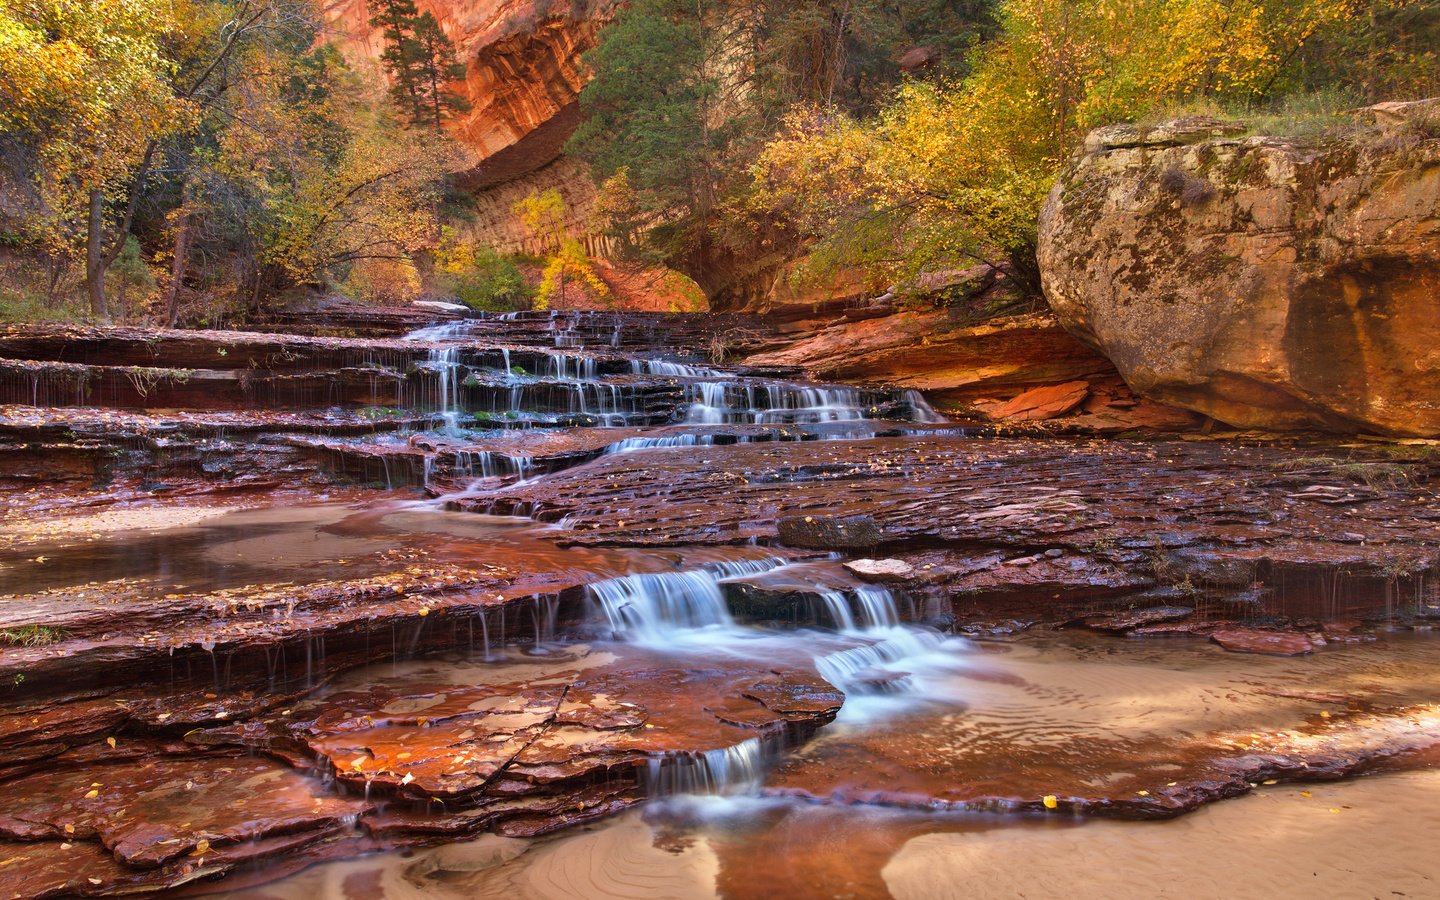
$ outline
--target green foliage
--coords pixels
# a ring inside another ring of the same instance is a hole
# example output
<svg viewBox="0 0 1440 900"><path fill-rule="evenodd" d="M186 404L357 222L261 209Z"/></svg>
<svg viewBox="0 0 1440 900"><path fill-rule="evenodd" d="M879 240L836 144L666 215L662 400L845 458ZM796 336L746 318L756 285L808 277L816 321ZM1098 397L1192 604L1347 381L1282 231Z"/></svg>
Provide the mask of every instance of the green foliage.
<svg viewBox="0 0 1440 900"><path fill-rule="evenodd" d="M0 644L15 646L36 647L50 645L64 640L70 635L65 629L56 627L37 625L31 625L0 629Z"/></svg>
<svg viewBox="0 0 1440 900"><path fill-rule="evenodd" d="M589 162L599 180L608 179L625 169L638 204L634 219L652 225L651 245L661 256L682 253L687 233L712 204L717 188L715 166L724 149L726 135L714 133L706 115L721 86L708 69L705 35L690 6L675 0L637 0L601 33L598 47L585 59L596 75L580 94L585 119L567 144L567 151Z"/></svg>
<svg viewBox="0 0 1440 900"><path fill-rule="evenodd" d="M111 267L111 273L126 287L150 290L157 285L152 271L142 256L140 242L132 235L127 237L118 256Z"/></svg>
<svg viewBox="0 0 1440 900"><path fill-rule="evenodd" d="M532 291L522 271L514 261L487 247L481 247L475 251L467 268L453 276L453 290L459 301L473 309L484 311L507 311L528 308Z"/></svg>
<svg viewBox="0 0 1440 900"><path fill-rule="evenodd" d="M1318 135L1337 127L1338 112L1361 102L1363 84L1387 82L1365 74L1362 60L1376 53L1372 35L1379 10L1412 5L1403 0L1105 0L1005 0L1000 9L1001 35L975 53L971 72L963 79L931 85L907 83L873 119L858 119L831 105L795 111L760 156L750 215L778 217L805 239L813 269L822 274L846 267L860 267L876 280L915 286L978 262L1004 263L1017 285L1038 297L1039 281L1034 258L1035 220L1060 167L1090 128L1116 121L1166 117L1180 110L1245 113L1259 130ZM1318 62L1319 49L1354 48L1353 67ZM1434 60L1432 47L1412 54L1412 58Z"/></svg>
<svg viewBox="0 0 1440 900"><path fill-rule="evenodd" d="M85 307L79 301L67 298L56 300L42 291L30 289L21 285L0 285L0 322L25 323L75 321L84 317Z"/></svg>
<svg viewBox="0 0 1440 900"><path fill-rule="evenodd" d="M624 258L649 264L664 263L690 275L709 291L732 289L727 280L750 260L782 252L790 238L768 216L749 217L749 166L795 102L812 102L854 112L873 111L902 78L902 59L932 75L965 72L967 53L993 29L992 0L893 0L888 3L821 0L737 4L721 0L638 0L621 11L586 59L595 76L580 95L585 118L566 150L588 161L602 186L601 219Z"/></svg>
<svg viewBox="0 0 1440 900"><path fill-rule="evenodd" d="M473 309L484 311L506 311L529 308L532 290L515 258L502 255L489 246L461 240L452 228L446 227L442 229L440 244L435 255L435 270L439 288Z"/></svg>
<svg viewBox="0 0 1440 900"><path fill-rule="evenodd" d="M372 407L361 408L358 413L361 417L369 421L388 421L403 418L406 411L396 407Z"/></svg>
<svg viewBox="0 0 1440 900"><path fill-rule="evenodd" d="M384 48L381 54L381 62L391 80L390 95L397 108L411 125L429 127L438 133L444 122L451 114L468 110L468 103L450 87L452 82L464 77L466 66L457 60L454 45L431 12L420 13L412 0L371 0L371 25L381 31Z"/></svg>

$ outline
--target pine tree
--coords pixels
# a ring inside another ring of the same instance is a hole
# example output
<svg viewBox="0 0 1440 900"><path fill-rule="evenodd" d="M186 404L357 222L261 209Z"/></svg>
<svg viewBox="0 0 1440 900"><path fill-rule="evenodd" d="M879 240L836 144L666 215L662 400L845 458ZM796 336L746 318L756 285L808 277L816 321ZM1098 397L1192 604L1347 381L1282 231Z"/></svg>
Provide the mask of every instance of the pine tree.
<svg viewBox="0 0 1440 900"><path fill-rule="evenodd" d="M431 12L420 13L413 0L371 0L371 25L381 31L385 46L380 59L391 81L390 94L405 120L412 126L429 126L438 132L449 114L469 109L465 100L447 87L450 82L464 77L465 65L457 60L454 46Z"/></svg>
<svg viewBox="0 0 1440 900"><path fill-rule="evenodd" d="M457 60L454 45L431 13L426 12L416 18L413 31L414 67L421 104L416 107L413 119L416 124L426 120L438 133L446 117L452 113L468 111L470 105L464 98L447 88L448 83L464 78L466 65Z"/></svg>

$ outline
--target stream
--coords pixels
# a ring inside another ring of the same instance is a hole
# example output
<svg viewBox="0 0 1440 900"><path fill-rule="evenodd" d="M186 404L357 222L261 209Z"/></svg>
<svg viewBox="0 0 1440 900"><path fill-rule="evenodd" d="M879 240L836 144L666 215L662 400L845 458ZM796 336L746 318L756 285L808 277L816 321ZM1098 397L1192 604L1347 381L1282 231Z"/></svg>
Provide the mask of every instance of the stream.
<svg viewBox="0 0 1440 900"><path fill-rule="evenodd" d="M45 492L16 488L0 530L6 628L46 628L44 641L6 651L3 743L0 890L21 897L164 889L257 898L556 897L1258 897L1304 891L1336 896L1430 896L1440 891L1428 844L1440 820L1440 661L1432 518L1422 485L1361 486L1315 466L1309 446L1000 436L937 414L916 391L810 383L800 374L712 362L676 343L673 320L583 313L526 313L433 324L391 340L300 340L249 375L226 349L143 391L92 362L36 357L1 379L10 422L39 421L56 458L103 458L112 504L94 501L84 477ZM80 387L58 380L70 366L90 367Z"/></svg>

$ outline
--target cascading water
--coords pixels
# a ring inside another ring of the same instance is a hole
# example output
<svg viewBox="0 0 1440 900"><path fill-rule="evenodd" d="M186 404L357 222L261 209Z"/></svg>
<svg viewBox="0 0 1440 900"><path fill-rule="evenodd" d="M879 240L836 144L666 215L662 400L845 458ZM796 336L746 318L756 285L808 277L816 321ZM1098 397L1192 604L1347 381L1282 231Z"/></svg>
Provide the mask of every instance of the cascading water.
<svg viewBox="0 0 1440 900"><path fill-rule="evenodd" d="M624 439L605 447L604 455L621 454L651 449L684 447L713 446L715 442L714 435L690 434L683 434L659 437L637 437Z"/></svg>
<svg viewBox="0 0 1440 900"><path fill-rule="evenodd" d="M721 585L724 580L764 572L785 565L785 560L777 559L731 561L689 571L631 575L607 580L590 585L589 592L607 623L617 636L634 642L669 647L688 632L704 629L734 629L736 625L727 608Z"/></svg>
<svg viewBox="0 0 1440 900"><path fill-rule="evenodd" d="M787 635L738 626L727 606L723 582L769 573L791 564L782 558L727 562L686 571L624 576L593 584L588 589L596 611L594 619L621 639L667 652L700 652L755 656L777 651L811 655L818 674L847 694L874 695L876 700L917 693L919 687L906 669L951 665L948 653L965 645L928 629L903 625L895 596L882 586L862 585L845 591L825 590L818 594L840 634L829 639L814 633ZM702 754L661 756L648 761L646 784L651 794L739 794L756 792L764 774L768 745L758 738L731 747Z"/></svg>
<svg viewBox="0 0 1440 900"><path fill-rule="evenodd" d="M753 794L759 790L768 767L766 744L759 738L752 738L735 745L698 754L683 754L652 758L647 761L644 783L647 793L652 796L668 796L684 794L725 795Z"/></svg>
<svg viewBox="0 0 1440 900"><path fill-rule="evenodd" d="M504 454L494 451L456 451L456 469L466 477L487 479L500 477L515 476L522 480L534 477L536 470L535 460L532 456Z"/></svg>
<svg viewBox="0 0 1440 900"><path fill-rule="evenodd" d="M461 379L459 359L459 349L455 347L437 347L430 351L428 363L426 367L437 374L439 391L438 402L440 418L445 422L444 430L450 433L458 433L461 411L459 407L459 393Z"/></svg>
<svg viewBox="0 0 1440 900"><path fill-rule="evenodd" d="M813 424L861 420L867 417L866 398L862 392L852 388L804 386L772 383L758 386L751 382L720 382L704 381L686 385L687 414L685 422L693 424Z"/></svg>

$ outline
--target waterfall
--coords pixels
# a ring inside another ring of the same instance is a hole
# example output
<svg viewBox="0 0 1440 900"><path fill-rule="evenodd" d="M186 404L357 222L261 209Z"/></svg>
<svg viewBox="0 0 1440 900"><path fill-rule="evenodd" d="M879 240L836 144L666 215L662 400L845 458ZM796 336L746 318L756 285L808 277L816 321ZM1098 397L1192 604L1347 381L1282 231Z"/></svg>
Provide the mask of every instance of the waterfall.
<svg viewBox="0 0 1440 900"><path fill-rule="evenodd" d="M721 382L705 382L688 386L685 393L690 405L685 422L693 424L725 424L731 411L726 400L728 384Z"/></svg>
<svg viewBox="0 0 1440 900"><path fill-rule="evenodd" d="M445 430L452 433L458 432L460 412L458 407L460 382L459 348L453 347L431 348L426 368L437 372L439 383L439 413L445 424Z"/></svg>
<svg viewBox="0 0 1440 900"><path fill-rule="evenodd" d="M401 340L412 341L435 342L457 339L469 331L469 322L462 319L419 328L404 335Z"/></svg>
<svg viewBox="0 0 1440 900"><path fill-rule="evenodd" d="M855 622L847 595L838 591L826 591L820 593L820 598L837 629L842 632L849 632L855 630Z"/></svg>
<svg viewBox="0 0 1440 900"><path fill-rule="evenodd" d="M881 586L865 585L853 590L854 606L850 598L840 592L825 592L820 596L839 633L868 640L865 644L817 657L816 666L822 676L847 693L902 692L911 687L908 674L897 678L881 671L879 667L934 652L945 644L946 639L937 632L901 625L898 605L892 592Z"/></svg>
<svg viewBox="0 0 1440 900"><path fill-rule="evenodd" d="M631 641L662 645L669 644L682 632L704 629L734 629L736 625L727 608L721 585L723 580L762 573L786 564L786 560L774 558L718 563L699 569L676 572L628 575L591 584L588 590L610 628L619 636Z"/></svg>
<svg viewBox="0 0 1440 900"><path fill-rule="evenodd" d="M706 381L687 385L685 398L690 403L685 422L695 424L723 424L727 423L760 424L812 424L841 421L857 421L866 418L865 398L861 391L851 388L809 387L787 384L765 384L759 392L752 383Z"/></svg>
<svg viewBox="0 0 1440 900"><path fill-rule="evenodd" d="M949 419L935 411L933 407L928 403L920 392L915 390L907 390L902 393L901 398L904 402L910 405L914 412L912 417L913 421L923 424L941 424L949 422Z"/></svg>
<svg viewBox="0 0 1440 900"><path fill-rule="evenodd" d="M938 633L917 628L896 628L888 630L884 639L815 658L816 666L822 677L848 694L874 692L870 680L864 677L868 673L874 673L878 667L934 652L942 647L946 639ZM892 682L887 688L893 690L895 686Z"/></svg>
<svg viewBox="0 0 1440 900"><path fill-rule="evenodd" d="M628 438L609 445L604 451L604 455L615 455L649 449L662 448L713 446L715 439L713 435L693 434L682 434L662 437L638 437Z"/></svg>
<svg viewBox="0 0 1440 900"><path fill-rule="evenodd" d="M598 366L596 360L591 357L570 355L559 353L547 353L549 374L557 380L594 383L598 381Z"/></svg>
<svg viewBox="0 0 1440 900"><path fill-rule="evenodd" d="M757 792L767 768L765 747L760 738L751 738L733 746L700 753L672 754L648 759L644 782L647 794L654 796L685 794L731 795Z"/></svg>
<svg viewBox="0 0 1440 900"><path fill-rule="evenodd" d="M514 475L523 481L534 476L537 468L533 456L504 454L496 451L473 451L463 450L456 452L456 468L468 477L491 478Z"/></svg>
<svg viewBox="0 0 1440 900"><path fill-rule="evenodd" d="M664 377L694 377L699 378L719 376L716 370L660 360L642 359L634 359L632 363L632 373Z"/></svg>

